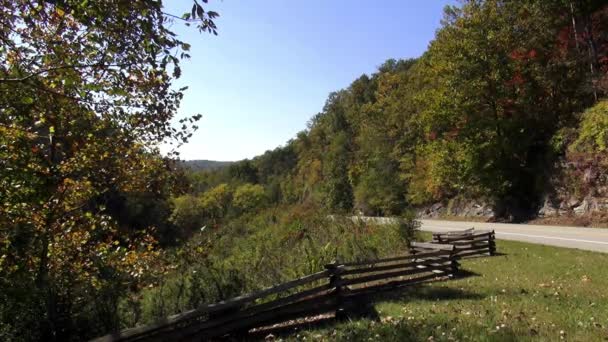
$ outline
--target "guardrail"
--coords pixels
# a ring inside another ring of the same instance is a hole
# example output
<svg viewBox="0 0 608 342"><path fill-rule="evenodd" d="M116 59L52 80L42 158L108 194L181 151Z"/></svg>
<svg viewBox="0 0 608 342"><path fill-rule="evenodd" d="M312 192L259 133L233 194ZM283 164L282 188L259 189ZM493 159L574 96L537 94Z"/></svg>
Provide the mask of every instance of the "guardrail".
<svg viewBox="0 0 608 342"><path fill-rule="evenodd" d="M360 296L371 294L393 287L404 286L453 277L458 271L458 263L456 259L456 247L449 245L437 245L433 248L413 254L375 260L328 264L323 271L259 291L170 317L153 325L128 329L101 337L95 340L99 342L118 341L197 341L221 337L226 335L243 333L255 328L259 328L325 313L333 313L337 318L344 317L351 308L357 306ZM419 247L426 245L413 243Z"/></svg>

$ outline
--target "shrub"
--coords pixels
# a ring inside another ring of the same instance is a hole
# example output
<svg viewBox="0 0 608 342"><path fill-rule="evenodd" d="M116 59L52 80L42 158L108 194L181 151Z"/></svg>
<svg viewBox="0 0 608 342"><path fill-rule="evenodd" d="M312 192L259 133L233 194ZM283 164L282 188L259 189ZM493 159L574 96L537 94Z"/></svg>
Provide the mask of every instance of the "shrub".
<svg viewBox="0 0 608 342"><path fill-rule="evenodd" d="M586 152L588 153L603 152L607 149L608 143L608 100L605 100L598 103L583 113L577 138L570 147L570 151L575 152Z"/></svg>
<svg viewBox="0 0 608 342"><path fill-rule="evenodd" d="M238 187L234 192L232 204L237 210L244 212L249 212L257 209L261 209L265 205L267 201L266 194L263 186L255 184L245 184Z"/></svg>
<svg viewBox="0 0 608 342"><path fill-rule="evenodd" d="M169 220L182 231L191 231L202 226L204 215L202 203L197 197L190 195L185 195L173 199L173 210Z"/></svg>

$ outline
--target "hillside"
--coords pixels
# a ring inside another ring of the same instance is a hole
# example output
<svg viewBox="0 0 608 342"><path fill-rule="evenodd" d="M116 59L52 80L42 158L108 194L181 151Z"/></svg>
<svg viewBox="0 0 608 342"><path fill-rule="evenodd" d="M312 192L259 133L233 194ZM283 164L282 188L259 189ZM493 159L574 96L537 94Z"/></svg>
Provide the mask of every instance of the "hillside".
<svg viewBox="0 0 608 342"><path fill-rule="evenodd" d="M595 215L608 207L607 182L603 176L607 164L606 135L608 110L603 100L608 88L608 7L593 1L574 12L556 2L506 3L499 6L494 0L478 4L470 3L446 11L442 27L423 55L416 59L385 61L372 75L362 75L345 88L330 94L322 111L313 117L306 128L284 146L253 159L235 163L215 177L215 185L253 183L262 186L273 203L289 204L311 202L338 213L361 212L370 215L398 215L413 207L418 208L428 216L477 216L487 219L519 221L550 215L575 216Z"/></svg>
<svg viewBox="0 0 608 342"><path fill-rule="evenodd" d="M227 167L234 162L226 161L200 160L186 160L181 163L187 168L192 171L197 171L216 170Z"/></svg>
<svg viewBox="0 0 608 342"><path fill-rule="evenodd" d="M0 212L0 341L80 341L133 327L165 321L170 316L325 270L328 263L370 260L407 253L419 225L414 211L430 216L478 216L480 220L514 221L565 216L581 225L608 218L608 6L605 0L563 1L466 0L445 8L443 18L425 52L416 58L388 59L372 72L329 94L321 111L286 144L252 159L233 162L198 160L177 162L177 152L161 153L162 145L178 149L193 138L203 114L184 115L196 106L219 117L239 114L252 122L249 105L265 113L271 105L292 122L284 94L300 96L330 84L325 74L317 80L294 78L277 60L309 73L310 56L326 70L353 73L353 66L327 57L368 60L365 49L385 59L411 42L372 32L377 25L398 33L421 31L398 11L368 22L369 2L342 9L338 2L319 2L315 6L301 5L314 14L293 32L277 24L291 22L294 15L268 11L290 7L255 1L256 11L230 11L228 22L273 40L271 44L259 44L248 35L229 33L230 45L245 48L246 53L221 52L223 64L199 52L217 49L183 30L217 35L215 2L193 0L174 8L168 1L42 1L12 0L0 4ZM345 322L344 329L321 331L323 340L400 339L416 328L415 339L511 340L556 339L592 340L607 325L600 303L605 301L605 256L508 242L498 248L505 255L466 263L478 276L455 281L444 295L456 301L438 303L432 287L430 300L416 287L406 313L400 301L386 306L397 327L368 320ZM400 217L388 226L351 220L353 214ZM218 132L228 138L239 136L236 146L256 142L233 125L223 125L234 132ZM189 58L218 72L208 73L180 68ZM321 34L325 30L334 33L367 31L362 40ZM183 97L191 81L199 83L194 100ZM314 49L300 49L306 38L318 39ZM269 47L294 54L295 58L276 57ZM266 125L280 128L269 110ZM322 25L320 13L336 16ZM340 284L338 267L330 282ZM412 25L405 29L392 29L395 23ZM181 338L195 332L180 327ZM216 317L221 305L206 313ZM453 289L471 291L470 297ZM264 30L281 31L275 37Z"/></svg>

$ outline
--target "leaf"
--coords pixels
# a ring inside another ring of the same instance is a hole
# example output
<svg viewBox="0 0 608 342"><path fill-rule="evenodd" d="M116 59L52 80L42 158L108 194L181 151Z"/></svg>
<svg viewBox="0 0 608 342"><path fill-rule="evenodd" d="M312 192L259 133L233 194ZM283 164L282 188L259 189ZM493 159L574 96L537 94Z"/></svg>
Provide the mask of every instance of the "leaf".
<svg viewBox="0 0 608 342"><path fill-rule="evenodd" d="M196 4L196 7L197 13L200 19L204 19L204 10L201 5Z"/></svg>
<svg viewBox="0 0 608 342"><path fill-rule="evenodd" d="M32 97L24 97L26 98L22 98L21 101L24 104L33 104L34 100Z"/></svg>

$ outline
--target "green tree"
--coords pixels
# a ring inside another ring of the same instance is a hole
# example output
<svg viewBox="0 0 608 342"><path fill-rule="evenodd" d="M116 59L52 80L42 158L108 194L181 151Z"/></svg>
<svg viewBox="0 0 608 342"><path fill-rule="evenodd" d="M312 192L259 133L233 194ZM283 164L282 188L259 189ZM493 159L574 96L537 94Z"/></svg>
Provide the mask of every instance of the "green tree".
<svg viewBox="0 0 608 342"><path fill-rule="evenodd" d="M190 232L193 232L194 230L203 226L204 218L204 207L199 198L191 195L183 195L173 199L173 210L170 219L175 226L180 230L182 238L188 236Z"/></svg>
<svg viewBox="0 0 608 342"><path fill-rule="evenodd" d="M234 192L233 197L232 205L239 210L243 212L249 212L253 211L258 210L264 207L267 201L266 193L264 187L260 185L256 184L245 184L236 188Z"/></svg>
<svg viewBox="0 0 608 342"><path fill-rule="evenodd" d="M213 224L217 224L222 219L226 216L231 206L232 198L233 194L232 190L228 184L223 183L203 193L199 200L203 213L205 220L210 220Z"/></svg>
<svg viewBox="0 0 608 342"><path fill-rule="evenodd" d="M605 153L608 148L608 100L603 100L587 110L583 113L579 130L577 136L573 142L569 147L570 152L577 153L585 153L592 154Z"/></svg>
<svg viewBox="0 0 608 342"><path fill-rule="evenodd" d="M344 92L331 93L326 103L324 109L325 121L326 127L321 127L326 131L327 137L327 143L324 147L325 151L323 158L323 175L324 177L323 188L325 195L325 204L329 209L340 212L346 212L351 210L353 206L353 196L352 187L348 173L348 167L351 159L352 133L344 106Z"/></svg>

